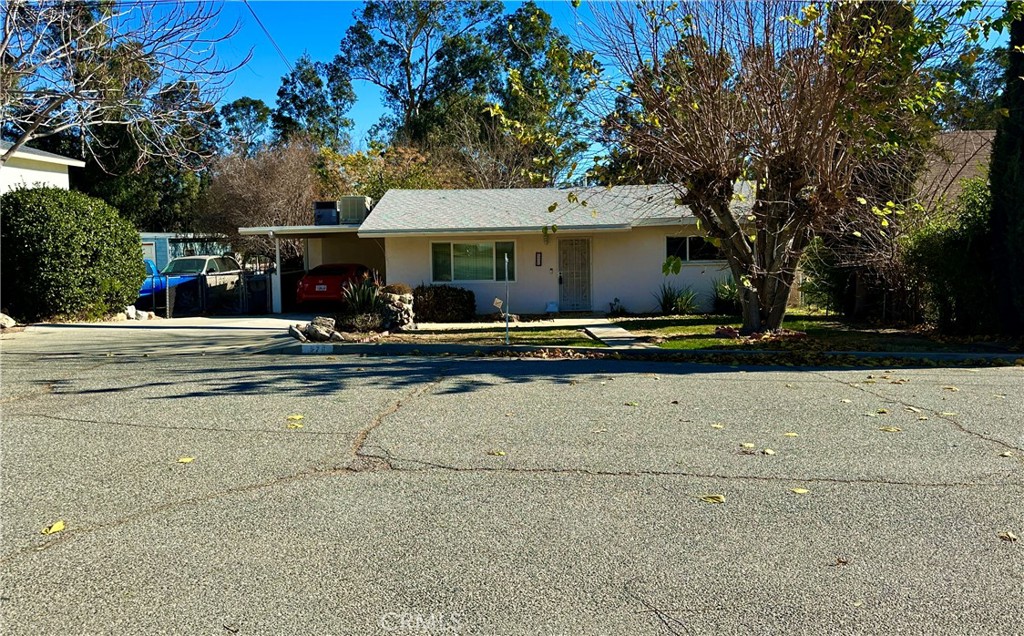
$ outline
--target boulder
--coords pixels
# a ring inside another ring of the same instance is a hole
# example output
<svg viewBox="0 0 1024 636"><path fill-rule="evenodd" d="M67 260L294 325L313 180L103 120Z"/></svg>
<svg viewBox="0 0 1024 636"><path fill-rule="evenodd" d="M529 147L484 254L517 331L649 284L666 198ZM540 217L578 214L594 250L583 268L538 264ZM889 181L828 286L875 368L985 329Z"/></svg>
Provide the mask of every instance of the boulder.
<svg viewBox="0 0 1024 636"><path fill-rule="evenodd" d="M12 318L6 314L0 313L0 329L7 329L16 326L17 322Z"/></svg>
<svg viewBox="0 0 1024 636"><path fill-rule="evenodd" d="M304 343L308 341L308 340L298 325L290 325L288 329L289 335Z"/></svg>
<svg viewBox="0 0 1024 636"><path fill-rule="evenodd" d="M335 327L335 319L331 317L322 316L318 316L313 318L312 322L309 324L316 326L325 328L332 331Z"/></svg>
<svg viewBox="0 0 1024 636"><path fill-rule="evenodd" d="M310 323L305 327L303 331L305 335L310 341L317 342L326 342L330 341L333 330L316 324Z"/></svg>
<svg viewBox="0 0 1024 636"><path fill-rule="evenodd" d="M137 311L134 305L126 307L125 314L128 320L135 320L136 318Z"/></svg>

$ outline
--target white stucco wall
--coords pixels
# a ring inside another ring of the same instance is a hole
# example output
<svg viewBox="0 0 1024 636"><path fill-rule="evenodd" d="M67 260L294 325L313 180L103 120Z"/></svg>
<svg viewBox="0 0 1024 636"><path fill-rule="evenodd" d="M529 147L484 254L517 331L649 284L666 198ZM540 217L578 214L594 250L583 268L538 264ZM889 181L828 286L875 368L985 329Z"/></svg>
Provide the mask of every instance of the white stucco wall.
<svg viewBox="0 0 1024 636"><path fill-rule="evenodd" d="M628 231L595 233L560 233L549 236L547 242L539 232L514 235L473 235L389 238L385 239L387 282L405 282L413 287L431 282L430 243L436 241L516 241L516 281L509 284L512 313L531 314L544 313L547 303L558 300L558 238L589 238L591 243L592 312L605 313L615 297L630 311L637 313L653 311L658 306L654 294L667 279L677 287L690 287L696 292L705 310L711 310L713 283L729 276L725 263L711 262L684 264L679 275L665 277L661 271L665 258L667 236L698 235L694 226L688 225L671 227L640 227ZM504 282L455 282L454 285L472 290L475 295L479 314L495 312L492 304L495 297L504 297ZM535 252L542 252L542 266L535 266Z"/></svg>
<svg viewBox="0 0 1024 636"><path fill-rule="evenodd" d="M64 189L69 189L68 167L64 165L32 160L19 157L12 157L0 170L0 192L7 192L19 186L31 187L40 186L46 186Z"/></svg>

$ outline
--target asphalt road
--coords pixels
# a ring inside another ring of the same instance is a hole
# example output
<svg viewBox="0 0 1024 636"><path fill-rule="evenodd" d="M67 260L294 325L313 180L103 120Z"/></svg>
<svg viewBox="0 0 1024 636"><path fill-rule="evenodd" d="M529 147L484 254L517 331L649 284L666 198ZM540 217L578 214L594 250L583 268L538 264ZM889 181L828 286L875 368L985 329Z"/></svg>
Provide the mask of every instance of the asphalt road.
<svg viewBox="0 0 1024 636"><path fill-rule="evenodd" d="M499 635L658 634L1020 634L1024 624L1024 368L876 370L731 368L701 365L580 360L308 357L253 353L281 333L273 322L245 327L167 324L158 329L102 327L35 330L0 341L2 524L0 549L0 606L3 634L478 634ZM40 530L60 520L66 529L46 536Z"/></svg>

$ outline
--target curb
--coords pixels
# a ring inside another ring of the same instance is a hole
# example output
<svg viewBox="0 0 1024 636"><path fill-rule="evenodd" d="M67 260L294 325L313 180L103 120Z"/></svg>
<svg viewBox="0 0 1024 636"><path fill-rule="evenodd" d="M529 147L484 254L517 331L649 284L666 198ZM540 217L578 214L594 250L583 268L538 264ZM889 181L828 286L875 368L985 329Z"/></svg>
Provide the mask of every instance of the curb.
<svg viewBox="0 0 1024 636"><path fill-rule="evenodd" d="M821 366L805 362L809 355L820 357L825 364L831 361L839 363L884 361L888 364L902 364L929 366L940 364L995 364L1014 366L1024 359L1024 353L894 352L846 351L802 353L784 350L715 350L675 351L662 349L604 347L561 347L522 345L509 345L414 344L404 343L362 344L303 343L293 342L264 347L257 353L287 355L349 355L365 357L409 356L514 357L536 357L545 353L553 359L572 358L572 353L603 360L642 360L672 362L721 363L719 359L724 356L749 359L752 364L766 364L780 366Z"/></svg>

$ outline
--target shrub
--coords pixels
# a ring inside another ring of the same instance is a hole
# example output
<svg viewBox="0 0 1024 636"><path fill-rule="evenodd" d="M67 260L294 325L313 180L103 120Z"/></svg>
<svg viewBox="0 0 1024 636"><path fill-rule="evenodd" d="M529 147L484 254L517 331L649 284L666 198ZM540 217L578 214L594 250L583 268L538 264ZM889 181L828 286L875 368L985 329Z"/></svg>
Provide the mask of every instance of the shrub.
<svg viewBox="0 0 1024 636"><path fill-rule="evenodd" d="M382 293L401 295L413 294L413 290L408 284L398 282L386 285L381 290Z"/></svg>
<svg viewBox="0 0 1024 636"><path fill-rule="evenodd" d="M383 327L383 317L378 313L360 313L343 317L337 319L335 329L342 331L349 331L362 333L377 332L381 331Z"/></svg>
<svg viewBox="0 0 1024 636"><path fill-rule="evenodd" d="M683 315L692 314L698 312L697 294L687 287L681 289L666 281L661 286L657 292L653 294L658 302L661 313L667 315Z"/></svg>
<svg viewBox="0 0 1024 636"><path fill-rule="evenodd" d="M925 313L941 330L958 333L979 333L993 331L998 328L998 311L994 276L990 264L992 237L988 221L991 202L990 192L984 179L973 179L965 182L958 200L959 214L952 218L933 220L912 234L904 244L906 262L918 280L925 295Z"/></svg>
<svg viewBox="0 0 1024 636"><path fill-rule="evenodd" d="M697 294L691 288L685 288L678 292L674 308L674 312L678 315L689 315L698 313L699 309L699 305L697 301Z"/></svg>
<svg viewBox="0 0 1024 636"><path fill-rule="evenodd" d="M739 298L739 292L737 284L730 275L729 277L715 281L713 285L713 310L715 314L730 315L742 315L742 310Z"/></svg>
<svg viewBox="0 0 1024 636"><path fill-rule="evenodd" d="M383 305L383 300L380 295L380 287L375 279L369 277L360 282L347 282L342 285L341 296L347 313L353 315L379 313Z"/></svg>
<svg viewBox="0 0 1024 636"><path fill-rule="evenodd" d="M76 192L53 188L22 188L0 195L0 289L3 306L15 317L27 321L51 317L73 317L96 318L122 310L137 298L145 275L140 238L134 226L105 202Z"/></svg>
<svg viewBox="0 0 1024 636"><path fill-rule="evenodd" d="M421 285L413 291L414 303L417 319L424 322L455 322L472 320L476 314L475 294L470 290L446 285Z"/></svg>
<svg viewBox="0 0 1024 636"><path fill-rule="evenodd" d="M630 312L627 309L622 303L619 298L615 297L609 304L609 310L607 314L610 317L619 317L629 315Z"/></svg>

